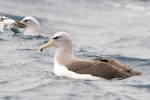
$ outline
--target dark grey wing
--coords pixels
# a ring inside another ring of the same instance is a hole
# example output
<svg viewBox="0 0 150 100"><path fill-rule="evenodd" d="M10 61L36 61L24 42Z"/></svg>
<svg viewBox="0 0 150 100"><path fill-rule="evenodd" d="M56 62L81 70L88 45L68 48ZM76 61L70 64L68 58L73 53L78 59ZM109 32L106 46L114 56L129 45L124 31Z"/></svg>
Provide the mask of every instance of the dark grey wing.
<svg viewBox="0 0 150 100"><path fill-rule="evenodd" d="M91 74L91 75L99 77L108 79L117 78L123 78L130 77L131 75L114 66L108 63L96 61L86 62L82 62L82 61L80 62L75 62L67 65L68 69L77 73L82 74Z"/></svg>
<svg viewBox="0 0 150 100"><path fill-rule="evenodd" d="M105 58L107 59L103 58L97 58L93 60L105 62L113 65L119 68L124 71L128 72L132 72L132 68L130 68L121 63L114 59L110 58Z"/></svg>

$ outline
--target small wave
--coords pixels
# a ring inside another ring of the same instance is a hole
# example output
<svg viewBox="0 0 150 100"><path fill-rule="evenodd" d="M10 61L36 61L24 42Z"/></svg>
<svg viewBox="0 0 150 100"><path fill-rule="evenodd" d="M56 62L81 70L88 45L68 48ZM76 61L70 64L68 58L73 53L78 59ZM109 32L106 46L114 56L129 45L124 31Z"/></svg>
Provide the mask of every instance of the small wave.
<svg viewBox="0 0 150 100"><path fill-rule="evenodd" d="M0 84L4 84L8 83L8 81L0 81Z"/></svg>
<svg viewBox="0 0 150 100"><path fill-rule="evenodd" d="M47 40L41 41L41 42L36 45L39 46L46 44L49 40L48 38Z"/></svg>
<svg viewBox="0 0 150 100"><path fill-rule="evenodd" d="M0 15L5 16L11 19L17 20L21 20L24 16L20 16L9 14L0 13Z"/></svg>
<svg viewBox="0 0 150 100"><path fill-rule="evenodd" d="M145 59L139 58L131 57L120 55L106 55L107 57L111 57L116 59L125 60L130 62L131 61L139 61L137 62L142 61L149 61L149 59Z"/></svg>
<svg viewBox="0 0 150 100"><path fill-rule="evenodd" d="M21 99L17 96L5 96L4 95L3 100L11 100L12 99L17 100Z"/></svg>
<svg viewBox="0 0 150 100"><path fill-rule="evenodd" d="M23 39L28 40L38 39L42 39L46 40L50 38L49 37L43 36L42 35L34 36L32 36L26 35L22 37Z"/></svg>
<svg viewBox="0 0 150 100"><path fill-rule="evenodd" d="M132 85L127 85L127 86L136 88L141 90L142 89L148 90L149 92L150 88L150 84L144 84L134 85L130 84Z"/></svg>
<svg viewBox="0 0 150 100"><path fill-rule="evenodd" d="M0 38L0 42L8 41L6 39Z"/></svg>
<svg viewBox="0 0 150 100"><path fill-rule="evenodd" d="M39 35L37 36L33 36L37 39L45 39L46 40L50 38L45 36Z"/></svg>
<svg viewBox="0 0 150 100"><path fill-rule="evenodd" d="M146 8L142 6L137 5L133 5L129 4L125 6L126 8L137 11L146 11Z"/></svg>
<svg viewBox="0 0 150 100"><path fill-rule="evenodd" d="M24 51L31 51L36 49L30 49L26 48L24 49L17 49L15 50Z"/></svg>

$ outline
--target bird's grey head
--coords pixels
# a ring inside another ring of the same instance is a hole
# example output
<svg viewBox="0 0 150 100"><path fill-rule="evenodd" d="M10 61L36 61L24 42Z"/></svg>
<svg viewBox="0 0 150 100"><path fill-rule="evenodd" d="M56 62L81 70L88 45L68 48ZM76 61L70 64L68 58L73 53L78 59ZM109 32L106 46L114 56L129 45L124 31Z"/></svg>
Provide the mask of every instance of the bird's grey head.
<svg viewBox="0 0 150 100"><path fill-rule="evenodd" d="M26 26L27 27L38 27L39 29L39 24L38 19L37 21L34 17L28 16L24 18L20 21L20 22Z"/></svg>
<svg viewBox="0 0 150 100"><path fill-rule="evenodd" d="M72 38L69 33L65 32L57 32L59 33L55 33L50 41L46 44L40 47L40 51L42 51L47 48L50 47L63 48L72 48Z"/></svg>
<svg viewBox="0 0 150 100"><path fill-rule="evenodd" d="M34 17L28 16L24 18L20 21L18 22L13 23L15 24L13 25L18 28L24 28L24 32L25 30L24 34L27 35L37 35L39 30L40 25L38 21L38 19L37 21Z"/></svg>

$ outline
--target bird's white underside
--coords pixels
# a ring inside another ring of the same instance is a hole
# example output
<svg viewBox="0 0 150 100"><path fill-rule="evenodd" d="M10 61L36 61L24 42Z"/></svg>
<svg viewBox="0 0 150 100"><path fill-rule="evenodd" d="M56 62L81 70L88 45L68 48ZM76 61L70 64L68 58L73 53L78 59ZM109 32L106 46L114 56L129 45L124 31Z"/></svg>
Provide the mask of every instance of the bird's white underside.
<svg viewBox="0 0 150 100"><path fill-rule="evenodd" d="M57 61L54 61L54 73L58 76L62 76L75 79L79 79L92 80L98 80L102 79L102 78L90 75L91 74L79 74L75 72L68 70L67 67L64 66L59 64Z"/></svg>

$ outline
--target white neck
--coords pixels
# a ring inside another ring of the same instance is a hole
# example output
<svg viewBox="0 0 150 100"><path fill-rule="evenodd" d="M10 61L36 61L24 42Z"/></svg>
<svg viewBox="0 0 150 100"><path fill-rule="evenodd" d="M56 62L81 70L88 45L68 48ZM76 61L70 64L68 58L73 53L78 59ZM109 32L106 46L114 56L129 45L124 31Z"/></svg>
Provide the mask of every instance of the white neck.
<svg viewBox="0 0 150 100"><path fill-rule="evenodd" d="M68 63L69 62L73 61L75 58L72 51L72 47L70 46L64 46L57 48L55 55L55 60L54 58L55 62L53 63L57 63L56 62L62 65L64 65Z"/></svg>
<svg viewBox="0 0 150 100"><path fill-rule="evenodd" d="M31 27L26 27L25 30L24 35L29 35L34 36L38 35L39 28L37 27L33 27L29 28Z"/></svg>

